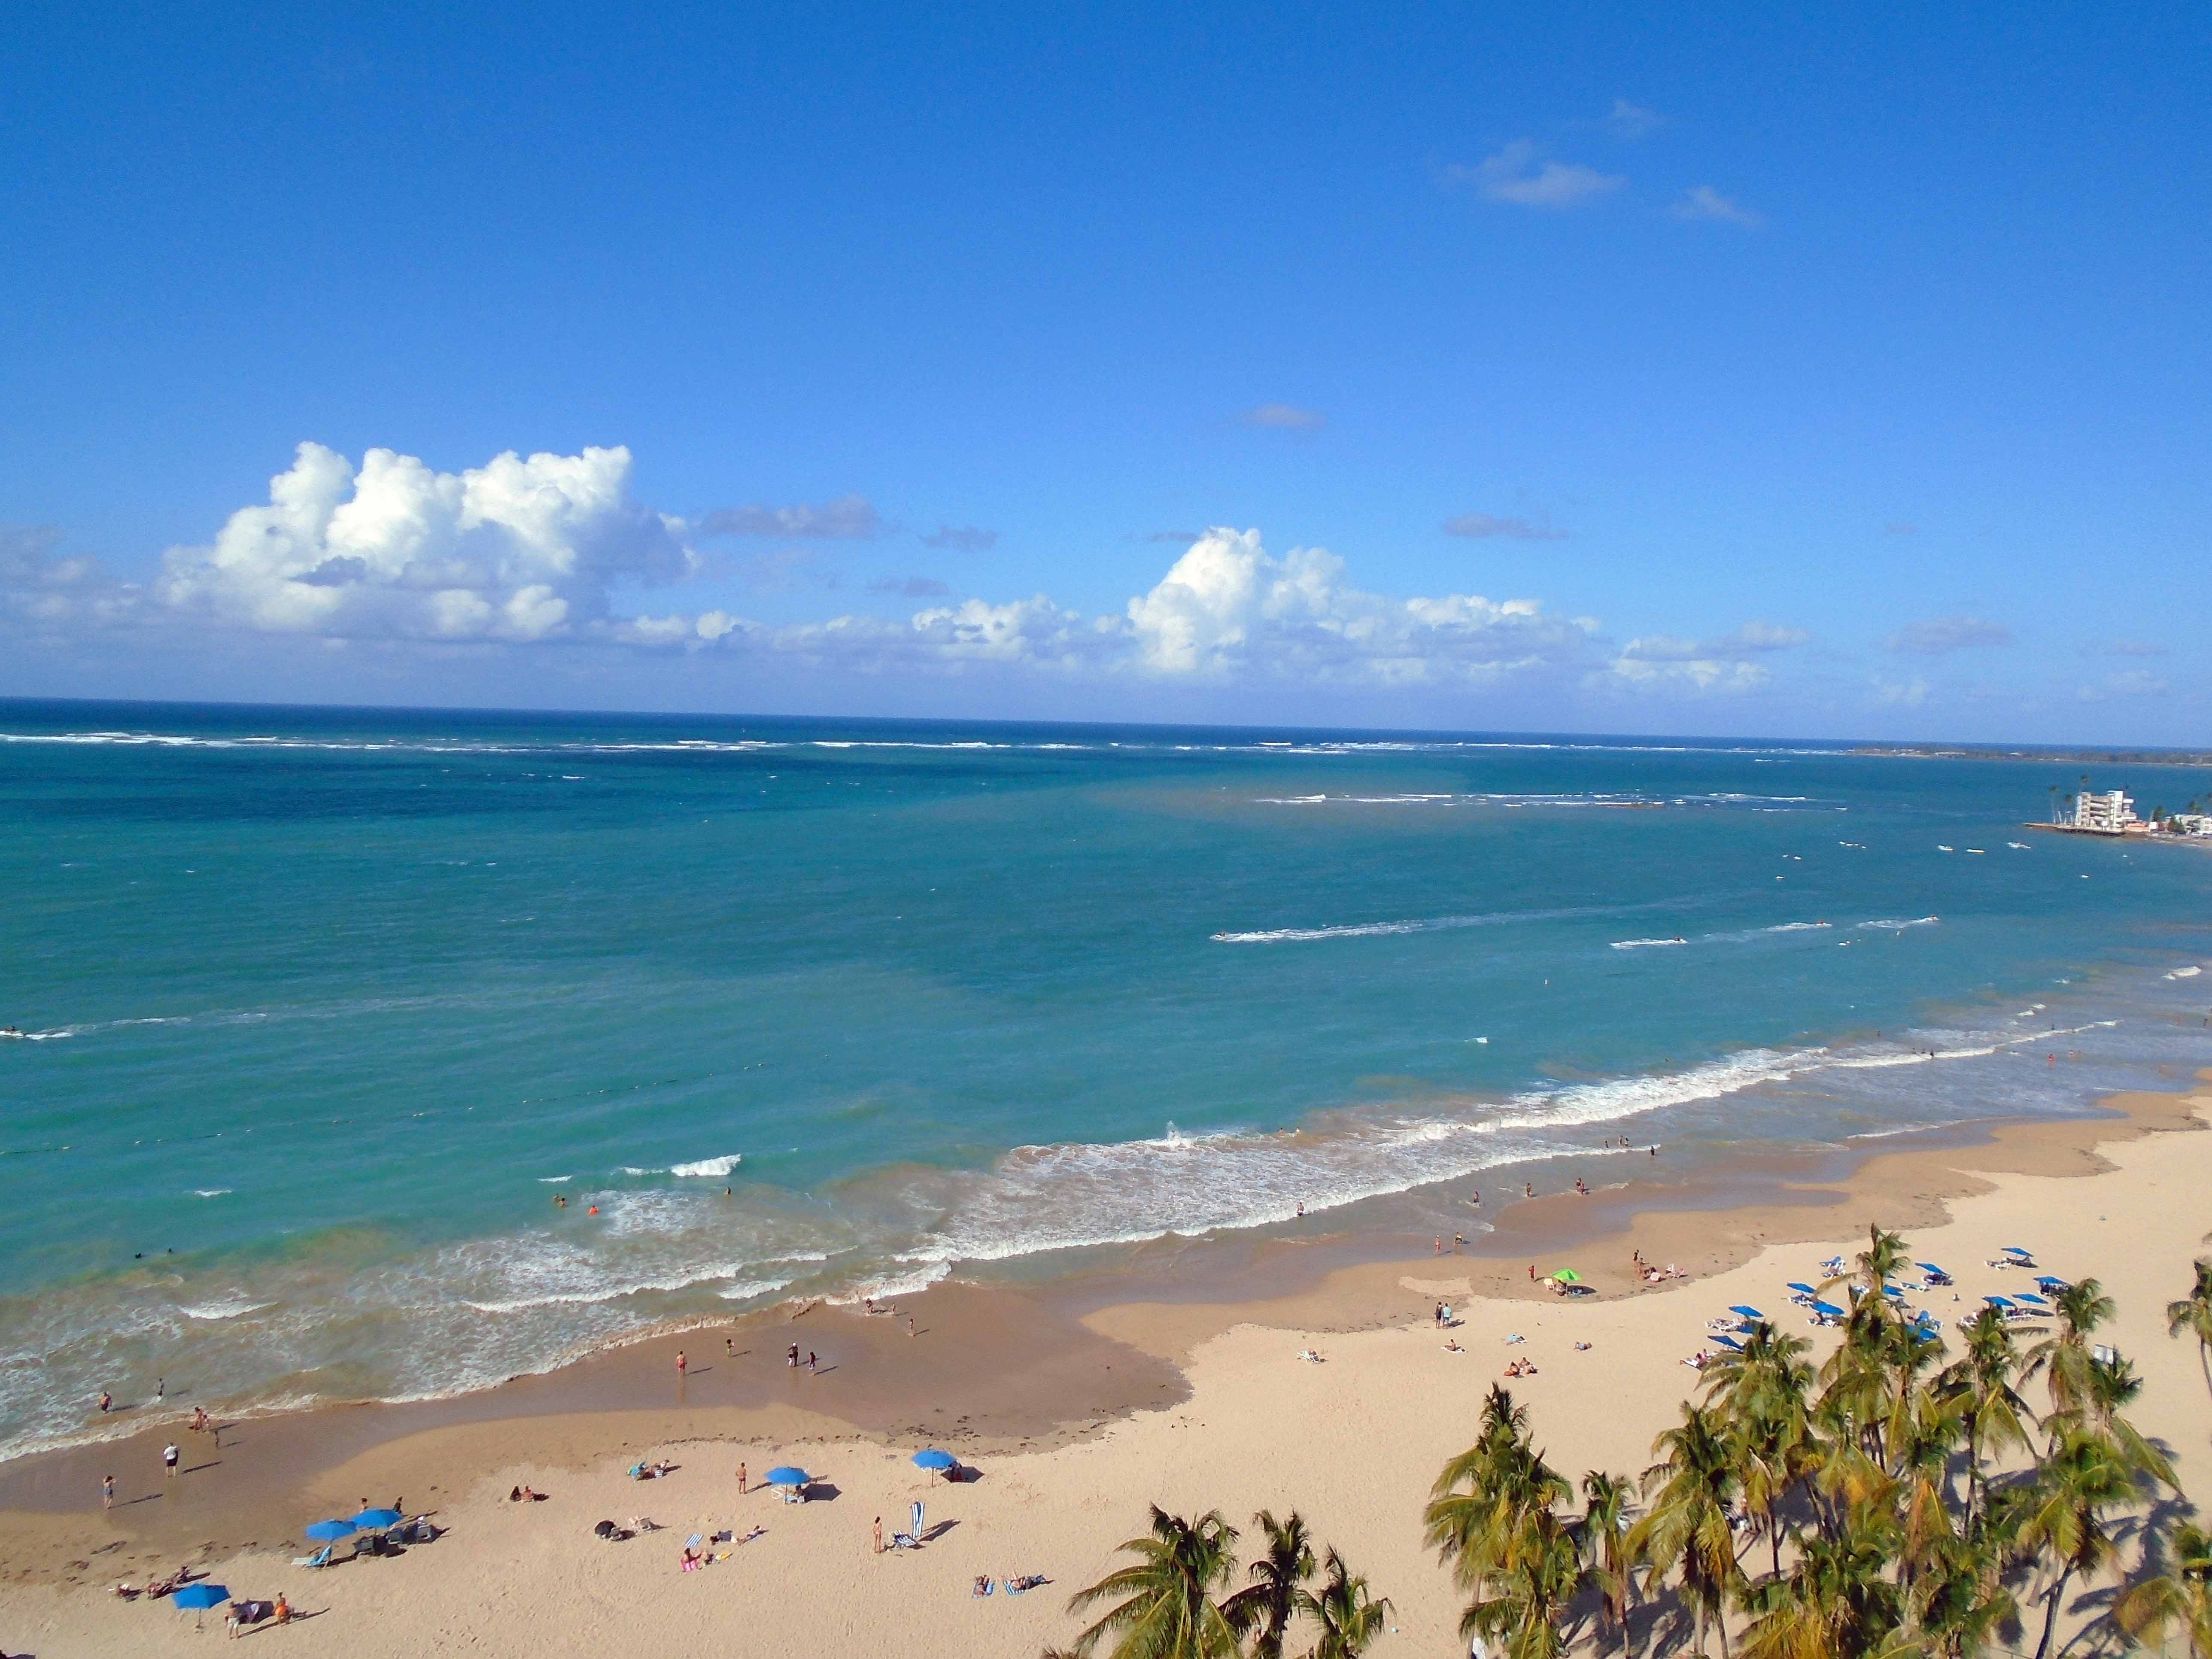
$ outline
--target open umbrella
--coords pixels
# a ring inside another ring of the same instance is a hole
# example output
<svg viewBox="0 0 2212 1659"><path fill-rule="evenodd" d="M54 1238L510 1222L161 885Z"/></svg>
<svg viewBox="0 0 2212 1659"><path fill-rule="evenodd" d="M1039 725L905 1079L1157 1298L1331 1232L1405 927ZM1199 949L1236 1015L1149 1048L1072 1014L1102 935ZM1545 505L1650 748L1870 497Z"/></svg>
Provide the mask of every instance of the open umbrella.
<svg viewBox="0 0 2212 1659"><path fill-rule="evenodd" d="M1901 1302L1904 1298L1905 1293L1901 1288L1894 1285L1885 1285L1883 1294L1889 1298Z"/></svg>
<svg viewBox="0 0 2212 1659"><path fill-rule="evenodd" d="M2002 1248L2002 1254L2018 1258L2027 1259L2032 1255L2032 1252L2021 1247L2014 1246L2006 1246Z"/></svg>
<svg viewBox="0 0 2212 1659"><path fill-rule="evenodd" d="M1741 1344L1727 1335L1716 1335L1711 1340L1717 1345L1734 1352L1741 1352L1744 1351Z"/></svg>
<svg viewBox="0 0 2212 1659"><path fill-rule="evenodd" d="M2002 1309L2013 1307L2016 1304L2010 1299L2002 1295L1984 1295L1984 1301L1991 1306Z"/></svg>
<svg viewBox="0 0 2212 1659"><path fill-rule="evenodd" d="M1816 1287L1800 1282L1792 1281L1786 1285L1785 1289L1808 1296L1814 1296L1818 1294Z"/></svg>
<svg viewBox="0 0 2212 1659"><path fill-rule="evenodd" d="M1729 1310L1747 1319L1756 1320L1765 1317L1760 1310L1747 1304L1735 1304Z"/></svg>
<svg viewBox="0 0 2212 1659"><path fill-rule="evenodd" d="M803 1486L810 1483L812 1479L805 1470L791 1466L780 1466L769 1470L763 1478L767 1483L774 1486L795 1487Z"/></svg>
<svg viewBox="0 0 2212 1659"><path fill-rule="evenodd" d="M206 1609L220 1605L228 1600L229 1594L226 1586L204 1582L184 1586L173 1593L174 1603L179 1607L200 1611L203 1614Z"/></svg>
<svg viewBox="0 0 2212 1659"><path fill-rule="evenodd" d="M1844 1310L1832 1304L1823 1301L1817 1301L1811 1304L1813 1312L1829 1317L1844 1317Z"/></svg>
<svg viewBox="0 0 2212 1659"><path fill-rule="evenodd" d="M319 1541L331 1541L349 1537L360 1529L354 1522L338 1519L326 1519L312 1523L303 1529L307 1538Z"/></svg>
<svg viewBox="0 0 2212 1659"><path fill-rule="evenodd" d="M355 1526L365 1528L382 1528L398 1524L404 1517L398 1510L388 1508L374 1508L363 1510L353 1518Z"/></svg>
<svg viewBox="0 0 2212 1659"><path fill-rule="evenodd" d="M1563 1268L1554 1272L1551 1276L1553 1280L1565 1284L1575 1284L1583 1282L1583 1276L1577 1271L1571 1268Z"/></svg>
<svg viewBox="0 0 2212 1659"><path fill-rule="evenodd" d="M913 1455L912 1462L915 1465L926 1470L940 1471L955 1467L957 1460L951 1454L939 1449L927 1449Z"/></svg>
<svg viewBox="0 0 2212 1659"><path fill-rule="evenodd" d="M2043 1297L2030 1292L2020 1292L2015 1298L2017 1302L2031 1304L2036 1307L2044 1308L2050 1305Z"/></svg>
<svg viewBox="0 0 2212 1659"><path fill-rule="evenodd" d="M2034 1281L2039 1290L2056 1292L2069 1288L2069 1282L2054 1276L2045 1275L2037 1278Z"/></svg>

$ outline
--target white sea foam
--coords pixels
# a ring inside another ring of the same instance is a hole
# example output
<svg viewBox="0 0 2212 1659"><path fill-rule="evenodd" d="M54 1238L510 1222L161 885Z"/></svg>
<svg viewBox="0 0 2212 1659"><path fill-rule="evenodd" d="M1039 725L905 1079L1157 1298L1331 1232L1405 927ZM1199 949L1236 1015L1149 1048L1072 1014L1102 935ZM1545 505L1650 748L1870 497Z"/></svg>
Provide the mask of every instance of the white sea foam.
<svg viewBox="0 0 2212 1659"><path fill-rule="evenodd" d="M210 1322L233 1319L274 1306L274 1302L252 1300L242 1296L234 1297L204 1304L183 1306L178 1310L191 1318Z"/></svg>
<svg viewBox="0 0 2212 1659"><path fill-rule="evenodd" d="M221 1188L193 1189L195 1196L203 1199L212 1199L231 1194L234 1189L228 1188Z"/></svg>
<svg viewBox="0 0 2212 1659"><path fill-rule="evenodd" d="M1932 915L1906 920L1891 919L1877 919L1859 922L1856 926L1859 929L1898 932L1912 927L1938 925L1941 918Z"/></svg>
<svg viewBox="0 0 2212 1659"><path fill-rule="evenodd" d="M951 1264L948 1259L925 1254L912 1255L903 1254L895 1258L902 1263L912 1264L912 1270L904 1273L892 1273L880 1276L866 1287L824 1297L830 1305L843 1306L857 1305L866 1300L884 1301L919 1293L949 1276Z"/></svg>
<svg viewBox="0 0 2212 1659"><path fill-rule="evenodd" d="M1687 938L1674 937L1671 938L1648 938L1611 942L1610 948L1620 951L1630 951L1648 948L1683 945L1688 943Z"/></svg>
<svg viewBox="0 0 2212 1659"><path fill-rule="evenodd" d="M726 1155L672 1165L667 1173L678 1177L725 1178L731 1175L742 1162L742 1154L732 1153Z"/></svg>
<svg viewBox="0 0 2212 1659"><path fill-rule="evenodd" d="M2168 972L2165 976L2167 980L2179 980L2197 976L2202 971L2201 967L2195 965L2188 965L2175 969Z"/></svg>
<svg viewBox="0 0 2212 1659"><path fill-rule="evenodd" d="M606 1283L501 1298L461 1298L465 1304L483 1313L513 1314L545 1307L600 1304L650 1292L672 1292L695 1285L740 1280L749 1264L725 1262L619 1283Z"/></svg>
<svg viewBox="0 0 2212 1659"><path fill-rule="evenodd" d="M573 1175L562 1175L554 1176L536 1178L541 1184L563 1184L574 1179Z"/></svg>
<svg viewBox="0 0 2212 1659"><path fill-rule="evenodd" d="M735 1302L748 1301L785 1290L796 1281L793 1277L787 1277L763 1279L743 1279L719 1288L716 1293L720 1299Z"/></svg>

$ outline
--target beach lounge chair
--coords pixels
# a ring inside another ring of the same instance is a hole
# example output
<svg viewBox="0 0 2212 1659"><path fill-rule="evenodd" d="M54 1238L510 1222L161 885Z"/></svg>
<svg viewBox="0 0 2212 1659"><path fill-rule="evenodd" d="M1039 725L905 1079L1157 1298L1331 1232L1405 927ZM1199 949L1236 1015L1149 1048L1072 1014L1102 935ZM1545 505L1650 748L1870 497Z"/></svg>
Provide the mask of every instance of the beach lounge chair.
<svg viewBox="0 0 2212 1659"><path fill-rule="evenodd" d="M1954 1283L1949 1274L1935 1264L1918 1261L1915 1265L1922 1271L1927 1285L1936 1287L1949 1287Z"/></svg>
<svg viewBox="0 0 2212 1659"><path fill-rule="evenodd" d="M307 1556L294 1559L293 1565L307 1568L320 1568L331 1565L333 1546L326 1543L322 1548Z"/></svg>

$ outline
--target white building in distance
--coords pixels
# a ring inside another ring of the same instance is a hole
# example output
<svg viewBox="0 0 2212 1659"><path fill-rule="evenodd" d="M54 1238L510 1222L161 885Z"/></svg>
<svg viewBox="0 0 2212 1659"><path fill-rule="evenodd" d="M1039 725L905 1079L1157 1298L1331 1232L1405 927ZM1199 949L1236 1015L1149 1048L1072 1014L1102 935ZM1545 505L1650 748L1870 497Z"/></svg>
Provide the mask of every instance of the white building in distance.
<svg viewBox="0 0 2212 1659"><path fill-rule="evenodd" d="M2147 826L2136 816L2132 799L2118 789L2100 793L2083 792L2075 796L2073 829L2106 834L2122 834L2140 830Z"/></svg>

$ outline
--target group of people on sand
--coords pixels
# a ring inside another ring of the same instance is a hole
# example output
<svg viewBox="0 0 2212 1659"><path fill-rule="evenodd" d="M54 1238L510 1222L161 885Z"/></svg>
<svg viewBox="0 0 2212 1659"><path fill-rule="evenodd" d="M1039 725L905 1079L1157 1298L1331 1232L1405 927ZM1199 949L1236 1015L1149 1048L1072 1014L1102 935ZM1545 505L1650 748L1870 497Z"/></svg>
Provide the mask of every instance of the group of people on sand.
<svg viewBox="0 0 2212 1659"><path fill-rule="evenodd" d="M1632 1256L1635 1274L1646 1284L1656 1284L1688 1276L1671 1261L1663 1269L1643 1259L1639 1249L1632 1250Z"/></svg>
<svg viewBox="0 0 2212 1659"><path fill-rule="evenodd" d="M1504 1370L1503 1376L1509 1378L1532 1376L1538 1374L1538 1369L1531 1359L1521 1358L1511 1362Z"/></svg>

